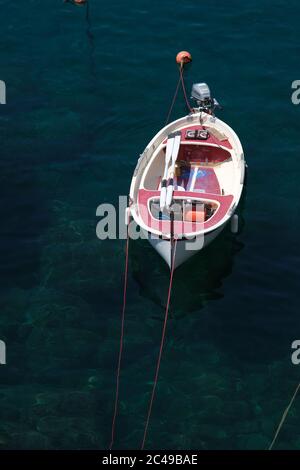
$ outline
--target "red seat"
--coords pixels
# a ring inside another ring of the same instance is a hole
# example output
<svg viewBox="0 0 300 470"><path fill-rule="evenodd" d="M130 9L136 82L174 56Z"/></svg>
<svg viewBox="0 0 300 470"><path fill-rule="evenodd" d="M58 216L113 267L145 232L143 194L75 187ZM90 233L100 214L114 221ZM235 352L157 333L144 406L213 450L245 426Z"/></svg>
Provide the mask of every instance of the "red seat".
<svg viewBox="0 0 300 470"><path fill-rule="evenodd" d="M195 192L181 191L174 191L174 197L187 197L193 199L198 198L202 201L213 202L219 203L219 207L210 219L203 223L205 224L195 222L189 223L190 231L188 232L194 232L199 230L212 228L222 220L226 215L230 207L233 200L233 195L227 195L225 196L221 195ZM149 202L151 199L155 199L159 200L160 196L160 190L150 190L140 189L138 193L138 201L139 213L145 225L155 230L165 233L170 233L170 221L166 220L159 220L153 217L149 210ZM174 221L174 235L181 235L183 230L183 222L179 221Z"/></svg>

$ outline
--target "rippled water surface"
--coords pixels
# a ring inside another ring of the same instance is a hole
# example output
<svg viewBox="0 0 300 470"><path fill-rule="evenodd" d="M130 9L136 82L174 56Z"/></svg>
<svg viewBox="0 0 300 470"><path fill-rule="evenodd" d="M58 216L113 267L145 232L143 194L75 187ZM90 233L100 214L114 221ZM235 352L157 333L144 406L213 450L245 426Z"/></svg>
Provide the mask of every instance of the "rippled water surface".
<svg viewBox="0 0 300 470"><path fill-rule="evenodd" d="M7 83L7 106L0 106L1 268L0 338L7 344L7 366L0 366L0 449L82 449L107 448L109 442L119 336L124 264L124 241L101 241L96 238L96 207L103 202L117 203L119 194L126 194L139 153L164 123L178 78L173 56L181 49L191 50L194 60L186 75L187 87L197 81L207 81L224 108L220 116L236 130L242 142L249 167L247 187L240 207L241 231L235 238L227 230L208 248L175 272L171 311L159 382L146 447L158 449L263 449L269 446L282 414L299 380L299 369L290 362L290 343L299 337L299 189L300 157L299 128L300 108L291 104L291 82L299 78L299 2L252 0L163 2L143 0L104 2L90 0L90 12L58 0L15 2L1 0L0 78ZM168 269L146 241L137 241L130 245L129 283L120 409L116 430L116 448L140 448L159 344L169 279ZM300 449L299 421L300 405L296 400L277 442L276 448ZM173 119L187 112L181 99L174 108Z"/></svg>

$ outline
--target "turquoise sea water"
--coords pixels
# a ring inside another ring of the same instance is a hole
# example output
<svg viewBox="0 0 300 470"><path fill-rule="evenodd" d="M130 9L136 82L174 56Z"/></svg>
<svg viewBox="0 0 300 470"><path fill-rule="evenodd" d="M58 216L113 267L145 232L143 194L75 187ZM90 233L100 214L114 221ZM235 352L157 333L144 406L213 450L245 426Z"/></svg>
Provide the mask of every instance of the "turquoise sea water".
<svg viewBox="0 0 300 470"><path fill-rule="evenodd" d="M0 78L7 84L7 105L0 106L1 268L0 338L7 344L7 365L0 367L0 449L103 449L109 444L118 350L124 264L124 240L99 241L95 235L97 206L104 202L117 203L119 194L126 195L138 155L164 122L176 86L177 74L174 58L179 49L190 50L194 60L186 75L187 87L198 81L206 81L225 109L219 115L235 129L241 139L249 169L247 186L241 206L242 228L235 238L227 230L204 252L198 255L175 272L171 312L160 376L146 447L160 449L264 449L270 444L282 414L298 384L300 367L290 364L291 342L300 337L299 312L299 193L300 153L299 130L300 108L291 104L291 82L299 78L299 1L252 0L164 2L90 0L89 20L84 9L52 0L17 2L0 0L1 54ZM159 345L170 271L146 241L131 243L124 354L115 448L136 448L140 447ZM300 402L296 400L276 444L276 448L300 449ZM186 111L183 100L177 101L172 118L181 117Z"/></svg>

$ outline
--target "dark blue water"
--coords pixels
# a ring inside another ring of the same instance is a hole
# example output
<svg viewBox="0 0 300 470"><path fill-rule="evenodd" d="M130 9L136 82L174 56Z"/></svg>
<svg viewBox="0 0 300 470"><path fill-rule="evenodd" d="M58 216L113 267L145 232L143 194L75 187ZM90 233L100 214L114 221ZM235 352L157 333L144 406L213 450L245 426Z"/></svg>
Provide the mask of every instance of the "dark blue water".
<svg viewBox="0 0 300 470"><path fill-rule="evenodd" d="M199 254L175 272L171 312L159 383L146 447L160 449L264 449L270 444L282 414L299 380L299 369L290 362L291 342L300 337L298 288L300 268L299 244L300 108L291 103L291 82L299 78L299 1L259 0L199 2L190 0L177 4L171 1L91 2L88 20L85 9L53 0L22 2L0 1L1 53L0 79L7 84L7 105L0 106L1 252L1 282L0 337L7 345L7 366L0 366L0 449L60 449L107 448L109 442L119 336L124 260L124 240L99 241L96 237L96 207L103 202L117 203L119 195L127 194L138 155L163 124L177 83L177 73L174 58L179 49L190 50L194 60L186 75L187 87L198 81L206 81L225 108L220 116L236 130L242 142L249 167L248 182L240 210L242 225L236 238L226 231L204 252ZM129 285L120 409L116 431L116 448L140 448L160 338L169 278L168 268L147 243L139 240L130 245ZM299 425L300 403L296 400L276 443L276 448L300 449ZM182 98L175 104L173 119L186 113Z"/></svg>

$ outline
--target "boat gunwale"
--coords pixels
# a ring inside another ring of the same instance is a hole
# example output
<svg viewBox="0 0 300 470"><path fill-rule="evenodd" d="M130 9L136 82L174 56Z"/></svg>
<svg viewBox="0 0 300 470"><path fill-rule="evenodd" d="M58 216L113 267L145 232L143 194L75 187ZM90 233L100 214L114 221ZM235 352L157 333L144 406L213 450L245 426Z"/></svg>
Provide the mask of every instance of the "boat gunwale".
<svg viewBox="0 0 300 470"><path fill-rule="evenodd" d="M160 130L152 139L148 144L138 160L131 183L130 190L130 203L131 213L136 223L144 230L160 237L161 233L157 230L147 227L142 220L138 210L138 197L139 189L143 189L142 184L152 162L165 145L164 141L172 131L179 130L188 126L197 124L201 125L206 124L224 133L226 136L232 148L225 147L218 143L207 143L205 140L201 141L189 141L183 140L180 145L207 145L213 147L220 147L231 155L231 159L235 176L235 191L231 195L233 198L230 206L224 217L216 224L211 227L197 232L193 232L194 236L210 233L228 222L239 202L243 188L244 183L245 163L243 149L239 138L235 132L228 124L213 116L203 113L198 112L182 117L177 120L172 122ZM225 164L229 159L219 164Z"/></svg>

